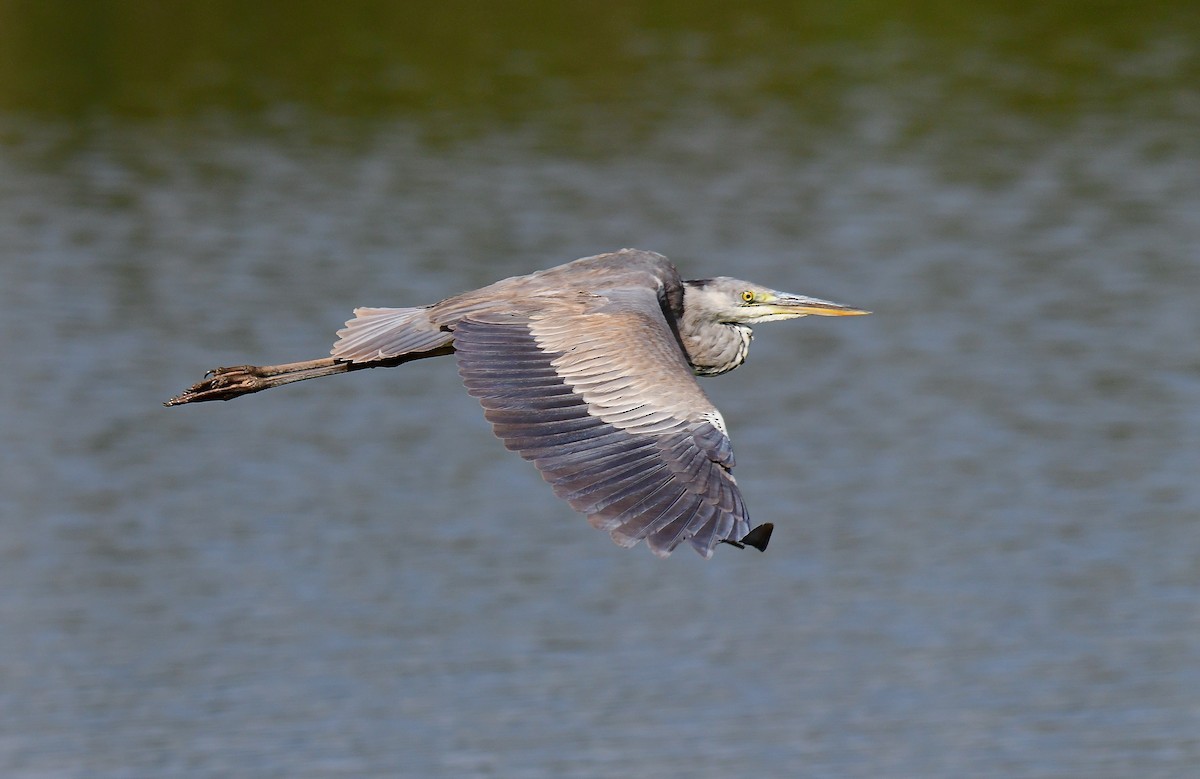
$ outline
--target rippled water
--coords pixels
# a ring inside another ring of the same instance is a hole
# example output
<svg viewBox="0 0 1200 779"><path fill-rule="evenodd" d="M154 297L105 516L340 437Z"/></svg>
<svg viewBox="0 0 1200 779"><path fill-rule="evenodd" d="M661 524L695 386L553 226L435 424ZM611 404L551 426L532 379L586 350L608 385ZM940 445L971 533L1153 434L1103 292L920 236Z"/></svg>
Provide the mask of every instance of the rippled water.
<svg viewBox="0 0 1200 779"><path fill-rule="evenodd" d="M263 125L224 111L180 118L0 116L0 364L0 512L0 768L10 776L874 777L1181 777L1200 765L1200 305L1200 102L1177 53L1181 39L1165 33L1147 49L1115 54L1114 71L1162 74L1161 89L1114 105L1088 98L1049 118L972 89L968 56L945 72L905 59L925 42L900 34L864 65L836 49L811 55L841 70L836 121L764 97L750 113L716 99L772 72L691 62L683 70L697 86L636 130L597 110L585 131L521 121L479 125L450 141L405 115L344 120L285 106ZM214 365L318 358L353 306L420 304L509 275L628 245L663 251L693 277L725 272L875 310L874 317L763 325L746 368L704 384L729 421L752 519L778 524L768 554L724 550L707 563L683 550L667 561L617 547L553 497L531 466L502 449L447 359L313 382L226 403L167 410L158 405ZM911 63L889 79L888 61Z"/></svg>

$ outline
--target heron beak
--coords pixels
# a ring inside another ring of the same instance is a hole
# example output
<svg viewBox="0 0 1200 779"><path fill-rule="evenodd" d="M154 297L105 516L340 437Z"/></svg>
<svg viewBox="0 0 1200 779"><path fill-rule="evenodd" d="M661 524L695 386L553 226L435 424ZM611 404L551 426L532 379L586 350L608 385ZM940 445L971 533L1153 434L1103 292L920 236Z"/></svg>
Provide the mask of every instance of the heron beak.
<svg viewBox="0 0 1200 779"><path fill-rule="evenodd" d="M800 295L781 294L767 304L777 314L796 316L814 315L823 316L857 316L870 314L870 311L850 307L829 301Z"/></svg>

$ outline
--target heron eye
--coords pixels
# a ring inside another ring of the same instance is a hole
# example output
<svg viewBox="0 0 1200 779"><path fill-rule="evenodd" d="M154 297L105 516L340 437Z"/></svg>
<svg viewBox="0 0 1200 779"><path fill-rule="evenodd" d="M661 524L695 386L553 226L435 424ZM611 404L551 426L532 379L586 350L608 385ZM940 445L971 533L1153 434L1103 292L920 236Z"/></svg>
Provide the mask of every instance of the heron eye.
<svg viewBox="0 0 1200 779"><path fill-rule="evenodd" d="M741 298L743 302L748 303L754 302L755 298L755 293L748 290L741 293Z"/></svg>

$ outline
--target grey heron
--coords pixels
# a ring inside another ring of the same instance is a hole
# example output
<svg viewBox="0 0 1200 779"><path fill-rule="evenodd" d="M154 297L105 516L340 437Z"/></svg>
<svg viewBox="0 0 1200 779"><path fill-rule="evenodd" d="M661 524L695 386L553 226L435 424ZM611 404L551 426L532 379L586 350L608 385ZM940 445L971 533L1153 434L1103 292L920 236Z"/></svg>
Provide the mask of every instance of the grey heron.
<svg viewBox="0 0 1200 779"><path fill-rule="evenodd" d="M395 366L419 359L453 354L468 392L479 400L496 434L507 447L533 463L557 494L625 548L644 540L653 553L664 558L685 540L706 559L720 542L765 550L773 526L768 522L751 530L744 502L732 473L733 451L723 418L694 377L723 375L746 360L754 324L813 315L852 316L870 312L727 277L685 281L667 258L649 251L625 249L514 277L419 308L356 308L327 358L279 365L218 368L165 405L227 399L302 380L367 368Z"/></svg>

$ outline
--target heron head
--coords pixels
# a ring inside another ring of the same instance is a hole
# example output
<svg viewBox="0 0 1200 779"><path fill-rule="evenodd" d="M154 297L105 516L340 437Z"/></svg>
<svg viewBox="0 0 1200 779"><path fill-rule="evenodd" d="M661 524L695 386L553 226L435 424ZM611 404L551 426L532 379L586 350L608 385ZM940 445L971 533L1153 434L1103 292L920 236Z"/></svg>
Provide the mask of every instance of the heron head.
<svg viewBox="0 0 1200 779"><path fill-rule="evenodd" d="M791 319L810 315L827 316L853 316L869 314L869 311L849 307L829 301L797 294L781 292L746 281L727 277L717 277L709 279L685 281L685 308L690 316L700 315L722 323L752 325L759 322Z"/></svg>

